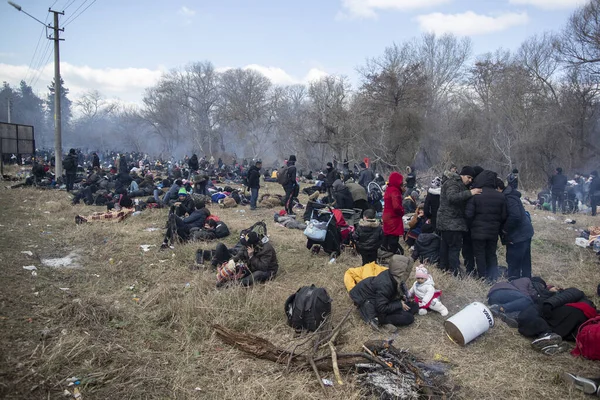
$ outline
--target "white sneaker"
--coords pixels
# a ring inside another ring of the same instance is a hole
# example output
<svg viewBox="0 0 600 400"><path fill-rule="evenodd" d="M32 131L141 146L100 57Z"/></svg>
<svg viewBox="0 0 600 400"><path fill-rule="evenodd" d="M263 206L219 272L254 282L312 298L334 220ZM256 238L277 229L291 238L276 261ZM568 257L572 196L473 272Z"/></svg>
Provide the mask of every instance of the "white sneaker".
<svg viewBox="0 0 600 400"><path fill-rule="evenodd" d="M426 315L428 311L426 310L428 309L421 308L418 310L418 314L422 316Z"/></svg>

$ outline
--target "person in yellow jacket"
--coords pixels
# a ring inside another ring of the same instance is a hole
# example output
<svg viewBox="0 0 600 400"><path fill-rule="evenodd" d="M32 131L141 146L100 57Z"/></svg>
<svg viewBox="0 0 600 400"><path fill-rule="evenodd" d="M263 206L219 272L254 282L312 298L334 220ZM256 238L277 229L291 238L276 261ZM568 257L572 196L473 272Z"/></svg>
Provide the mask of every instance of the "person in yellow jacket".
<svg viewBox="0 0 600 400"><path fill-rule="evenodd" d="M359 282L365 278L377 276L380 273L388 269L389 268L381 266L375 263L374 261L363 266L349 269L345 272L344 277L344 283L348 292Z"/></svg>

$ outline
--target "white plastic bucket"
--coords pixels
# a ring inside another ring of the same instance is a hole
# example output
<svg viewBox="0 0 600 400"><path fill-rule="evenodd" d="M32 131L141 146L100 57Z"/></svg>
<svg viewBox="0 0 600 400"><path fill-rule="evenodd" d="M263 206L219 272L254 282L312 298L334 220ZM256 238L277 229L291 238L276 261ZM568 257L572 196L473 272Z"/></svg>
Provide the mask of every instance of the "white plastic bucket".
<svg viewBox="0 0 600 400"><path fill-rule="evenodd" d="M454 315L444 322L444 327L451 340L463 346L470 342L494 326L494 319L490 310L483 304L479 302L473 302Z"/></svg>

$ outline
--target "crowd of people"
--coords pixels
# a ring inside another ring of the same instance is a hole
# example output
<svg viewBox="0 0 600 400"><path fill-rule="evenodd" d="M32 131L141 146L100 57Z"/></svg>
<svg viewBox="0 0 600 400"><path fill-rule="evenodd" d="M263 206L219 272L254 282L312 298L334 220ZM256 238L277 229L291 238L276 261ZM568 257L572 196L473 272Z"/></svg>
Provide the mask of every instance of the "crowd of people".
<svg viewBox="0 0 600 400"><path fill-rule="evenodd" d="M73 195L73 204L103 205L121 214L105 218L124 219L123 209L140 210L146 207L164 207L170 209L162 248L167 248L177 242L192 240L218 240L230 234L227 225L212 214L206 206L213 194L225 191L217 184L229 182L245 186L250 192L248 203L251 210L257 209L262 180L280 184L284 192L281 217L300 219L296 214L301 180L313 185L304 189L309 199L303 218L308 223L314 207L358 212L360 216L353 226L344 222L342 213L332 213L333 228L348 227L349 234L339 240L354 247L361 258L361 266L347 271L344 280L351 298L365 322L375 329L395 332L399 327L412 324L416 315L425 316L430 310L446 316L448 312L434 283L433 268L456 277L471 276L491 285L487 298L492 313L525 336L532 338L532 347L549 356L567 350L564 341L573 341L581 324L597 315L595 305L577 288L559 288L548 284L532 271L531 246L534 230L529 212L525 209L519 186L519 171L515 168L504 181L496 172L476 166L452 167L431 181L426 190L420 190L414 169L407 166L405 175L395 171L390 173L387 180L375 173L367 158L351 171L345 159L340 170L336 161L328 163L322 172L303 174L298 169L296 155L290 155L280 168L265 169L260 159L226 164L220 159L191 156L179 161L151 160L144 154L83 154L72 148L63 160L65 189ZM231 248L219 242L209 256L217 276L217 286L222 287L232 283L248 286L276 279L279 266L276 251L264 229L251 228L241 234L238 242ZM579 203L589 202L593 216L600 201L600 181L595 170L587 178L578 173L571 182L557 167L548 188L553 212L560 210L570 187ZM32 161L32 184L55 184L48 162ZM498 240L506 247L507 271L500 275L497 254ZM414 271L415 280L409 289L407 285L414 261L418 265ZM75 218L78 224L105 217L97 216ZM309 248L319 244L309 239Z"/></svg>

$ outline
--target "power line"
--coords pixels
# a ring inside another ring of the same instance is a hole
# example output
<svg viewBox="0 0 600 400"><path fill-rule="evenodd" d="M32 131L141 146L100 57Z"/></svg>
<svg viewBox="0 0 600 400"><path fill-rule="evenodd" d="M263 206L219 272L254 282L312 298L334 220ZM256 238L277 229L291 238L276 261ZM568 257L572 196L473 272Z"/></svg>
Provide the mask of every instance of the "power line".
<svg viewBox="0 0 600 400"><path fill-rule="evenodd" d="M65 27L76 19L82 14L98 0L93 0L89 5L78 14L70 20L66 22L63 26L63 28Z"/></svg>
<svg viewBox="0 0 600 400"><path fill-rule="evenodd" d="M44 27L43 27L40 33L36 46L31 58L27 71L23 80L27 83L27 78L30 72L31 71L35 56L37 55L37 53L41 39L44 33L46 28Z"/></svg>
<svg viewBox="0 0 600 400"><path fill-rule="evenodd" d="M36 85L49 61L50 57L52 56L52 52L48 50L50 50L52 42L50 41L49 41L45 50L36 69L37 71L37 75L34 82L30 85L32 87ZM44 59L45 56L45 61Z"/></svg>
<svg viewBox="0 0 600 400"><path fill-rule="evenodd" d="M77 13L89 0L84 0L71 15L70 17L66 19L63 23L63 28L67 25L65 24L72 22L76 16L75 16Z"/></svg>
<svg viewBox="0 0 600 400"><path fill-rule="evenodd" d="M71 0L71 2L66 5L63 9L63 11L65 11L77 0Z"/></svg>

